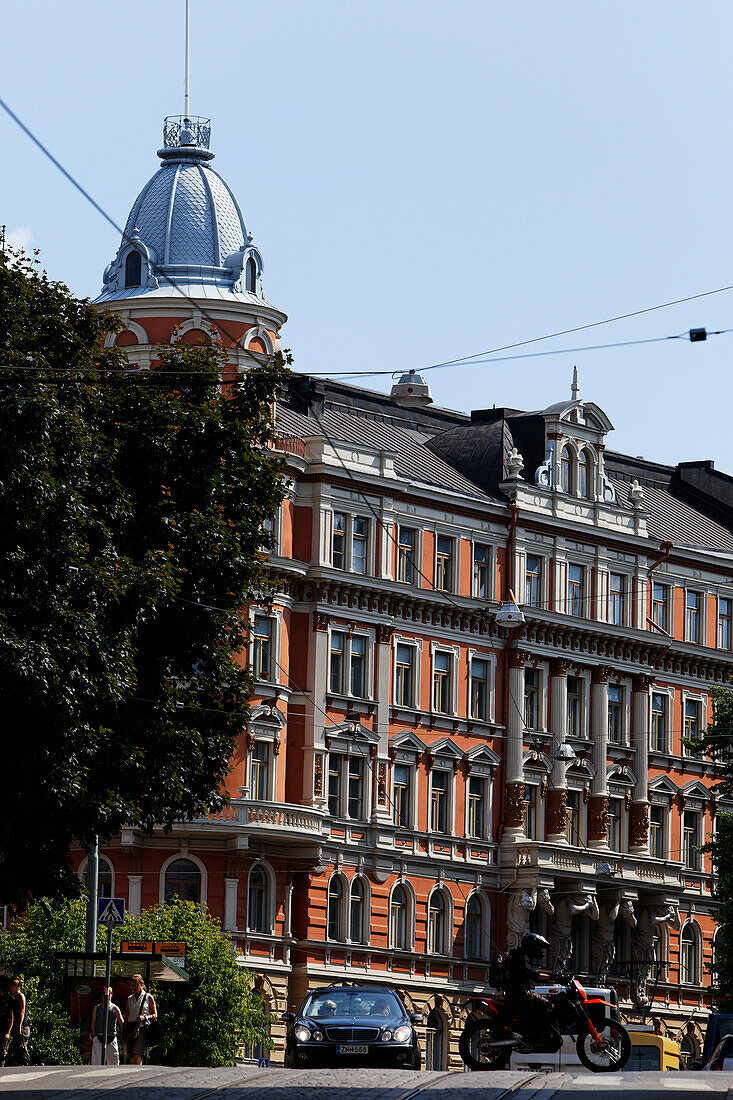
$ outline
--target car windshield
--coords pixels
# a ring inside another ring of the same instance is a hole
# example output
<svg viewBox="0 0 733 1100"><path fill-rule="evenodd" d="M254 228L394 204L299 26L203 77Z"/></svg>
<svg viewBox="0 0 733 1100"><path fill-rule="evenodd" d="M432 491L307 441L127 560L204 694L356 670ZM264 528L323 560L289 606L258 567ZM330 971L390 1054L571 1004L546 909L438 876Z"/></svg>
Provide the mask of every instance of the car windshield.
<svg viewBox="0 0 733 1100"><path fill-rule="evenodd" d="M301 1015L307 1017L360 1016L394 1018L404 1016L404 1011L398 999L389 990L377 990L340 989L319 991L310 996L303 1007Z"/></svg>
<svg viewBox="0 0 733 1100"><path fill-rule="evenodd" d="M656 1070L660 1070L660 1052L658 1048L651 1046L639 1046L633 1045L629 1059L623 1069L627 1071Z"/></svg>

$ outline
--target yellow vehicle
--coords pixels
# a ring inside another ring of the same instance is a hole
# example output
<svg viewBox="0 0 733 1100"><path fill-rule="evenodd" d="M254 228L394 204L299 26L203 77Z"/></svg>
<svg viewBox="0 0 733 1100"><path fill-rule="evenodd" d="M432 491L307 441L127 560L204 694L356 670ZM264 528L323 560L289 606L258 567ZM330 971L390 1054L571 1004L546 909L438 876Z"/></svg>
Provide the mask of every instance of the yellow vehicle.
<svg viewBox="0 0 733 1100"><path fill-rule="evenodd" d="M668 1070L677 1071L682 1068L680 1049L679 1045L668 1037L657 1034L652 1029L638 1028L628 1028L632 1044L631 1056L622 1070L626 1071Z"/></svg>

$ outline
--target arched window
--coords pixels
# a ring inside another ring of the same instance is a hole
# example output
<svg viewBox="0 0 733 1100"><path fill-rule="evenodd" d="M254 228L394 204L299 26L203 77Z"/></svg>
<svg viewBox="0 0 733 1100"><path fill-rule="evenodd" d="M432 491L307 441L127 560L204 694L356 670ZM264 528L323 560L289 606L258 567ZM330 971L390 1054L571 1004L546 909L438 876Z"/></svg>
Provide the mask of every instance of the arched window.
<svg viewBox="0 0 733 1100"><path fill-rule="evenodd" d="M390 905L390 944L393 949L402 950L407 950L409 946L408 939L408 918L409 908L407 894L403 885L397 885L392 893Z"/></svg>
<svg viewBox="0 0 733 1100"><path fill-rule="evenodd" d="M334 875L330 881L328 889L328 901L327 914L328 936L331 940L342 940L343 936L342 929L343 887L341 879L338 875Z"/></svg>
<svg viewBox="0 0 733 1100"><path fill-rule="evenodd" d="M365 894L363 882L359 878L355 878L351 885L350 908L350 941L359 944L366 942L364 930L365 902Z"/></svg>
<svg viewBox="0 0 733 1100"><path fill-rule="evenodd" d="M687 923L680 934L680 982L686 984L699 984L697 949L697 938L694 924Z"/></svg>
<svg viewBox="0 0 733 1100"><path fill-rule="evenodd" d="M142 273L142 258L140 253L136 251L131 251L127 257L125 265L125 284L126 288L138 287L141 285Z"/></svg>
<svg viewBox="0 0 733 1100"><path fill-rule="evenodd" d="M246 262L246 290L253 293L256 293L257 285L257 265L255 260L251 255Z"/></svg>
<svg viewBox="0 0 733 1100"><path fill-rule="evenodd" d="M579 495L586 499L593 499L594 495L593 478L593 463L592 458L588 451L584 450L580 456L578 468L579 472Z"/></svg>
<svg viewBox="0 0 733 1100"><path fill-rule="evenodd" d="M573 466L571 454L568 448L562 448L560 459L560 487L562 492L568 494L572 494L574 490L573 480Z"/></svg>
<svg viewBox="0 0 733 1100"><path fill-rule="evenodd" d="M485 959L487 954L484 946L483 909L480 897L474 893L468 900L465 911L464 926L464 953L466 958L477 959Z"/></svg>
<svg viewBox="0 0 733 1100"><path fill-rule="evenodd" d="M250 871L248 893L248 929L253 932L264 933L270 932L268 914L268 879L264 867L256 866Z"/></svg>
<svg viewBox="0 0 733 1100"><path fill-rule="evenodd" d="M112 897L113 874L111 865L105 857L100 856L98 862L98 876L97 889L99 898L107 898ZM83 884L87 889L89 885L88 872L88 860L87 865L81 876Z"/></svg>
<svg viewBox="0 0 733 1100"><path fill-rule="evenodd" d="M166 868L164 898L167 903L175 898L196 903L200 901L201 885L201 875L199 869L190 859L176 859Z"/></svg>
<svg viewBox="0 0 733 1100"><path fill-rule="evenodd" d="M428 916L428 953L445 954L445 900L440 889L434 891L430 898Z"/></svg>
<svg viewBox="0 0 733 1100"><path fill-rule="evenodd" d="M443 1069L444 1030L442 1016L433 1008L428 1015L426 1026L426 1053L425 1066L426 1070L439 1070Z"/></svg>
<svg viewBox="0 0 733 1100"><path fill-rule="evenodd" d="M680 1051L684 1068L691 1069L693 1064L697 1059L697 1052L695 1043L693 1038L688 1034L683 1037L680 1043Z"/></svg>

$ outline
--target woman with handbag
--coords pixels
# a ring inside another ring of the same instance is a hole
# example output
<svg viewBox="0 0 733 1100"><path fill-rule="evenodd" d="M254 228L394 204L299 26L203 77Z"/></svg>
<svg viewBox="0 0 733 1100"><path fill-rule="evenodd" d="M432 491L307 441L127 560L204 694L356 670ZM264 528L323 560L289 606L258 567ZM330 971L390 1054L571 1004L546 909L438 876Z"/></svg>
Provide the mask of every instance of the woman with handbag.
<svg viewBox="0 0 733 1100"><path fill-rule="evenodd" d="M143 977L139 974L134 974L131 979L133 992L127 999L125 1016L124 1040L126 1045L129 1062L133 1065L141 1065L146 1048L149 1044L147 1032L152 1023L157 1031L157 1009L154 997L146 991Z"/></svg>

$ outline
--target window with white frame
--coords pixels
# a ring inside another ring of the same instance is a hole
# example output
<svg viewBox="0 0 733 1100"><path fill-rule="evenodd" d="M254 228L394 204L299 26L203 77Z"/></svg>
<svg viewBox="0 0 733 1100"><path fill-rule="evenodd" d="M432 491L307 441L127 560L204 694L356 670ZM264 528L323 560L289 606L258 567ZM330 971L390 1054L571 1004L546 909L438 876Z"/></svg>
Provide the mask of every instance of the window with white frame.
<svg viewBox="0 0 733 1100"><path fill-rule="evenodd" d="M349 930L349 941L356 944L363 944L367 942L368 935L365 918L366 914L366 893L364 883L360 875L352 879L350 895Z"/></svg>
<svg viewBox="0 0 733 1100"><path fill-rule="evenodd" d="M652 857L663 860L666 856L666 810L663 805L651 804L649 814L649 850Z"/></svg>
<svg viewBox="0 0 733 1100"><path fill-rule="evenodd" d="M668 632L669 628L668 624L669 620L668 612L669 590L668 586L664 584L655 582L652 587L652 620L655 625L663 631Z"/></svg>
<svg viewBox="0 0 733 1100"><path fill-rule="evenodd" d="M733 600L725 597L719 597L718 602L718 618L717 641L718 648L730 651L733 639Z"/></svg>
<svg viewBox="0 0 733 1100"><path fill-rule="evenodd" d="M624 625L625 619L627 578L623 574L613 573L609 573L609 594L608 598L609 614L609 623L616 625Z"/></svg>
<svg viewBox="0 0 733 1100"><path fill-rule="evenodd" d="M453 586L455 543L452 537L438 535L436 541L435 574L435 588L442 591L451 591Z"/></svg>
<svg viewBox="0 0 733 1100"><path fill-rule="evenodd" d="M485 927L485 913L481 897L475 892L467 900L464 917L464 954L466 958L484 960L488 957L489 936L488 931Z"/></svg>
<svg viewBox="0 0 733 1100"><path fill-rule="evenodd" d="M363 819L364 790L364 760L360 758L348 757L347 809L348 817L354 819Z"/></svg>
<svg viewBox="0 0 733 1100"><path fill-rule="evenodd" d="M664 693L652 692L651 703L651 722L650 751L662 753L667 751L667 726L668 696Z"/></svg>
<svg viewBox="0 0 733 1100"><path fill-rule="evenodd" d="M539 670L525 667L524 674L524 725L529 730L538 730L540 726L540 677Z"/></svg>
<svg viewBox="0 0 733 1100"><path fill-rule="evenodd" d="M390 900L390 948L397 950L409 950L412 940L410 924L411 907L407 889L400 883L394 887Z"/></svg>
<svg viewBox="0 0 733 1100"><path fill-rule="evenodd" d="M395 824L400 827L407 828L411 827L412 817L412 769L408 764L394 764L393 773L393 812Z"/></svg>
<svg viewBox="0 0 733 1100"><path fill-rule="evenodd" d="M685 640L691 642L696 643L700 643L701 625L702 598L701 593L687 589L685 596Z"/></svg>
<svg viewBox="0 0 733 1100"><path fill-rule="evenodd" d="M449 772L441 769L432 769L430 776L430 827L432 832L443 834L452 832L452 823L450 819L451 781L452 776Z"/></svg>
<svg viewBox="0 0 733 1100"><path fill-rule="evenodd" d="M327 904L327 919L328 939L335 941L343 941L344 937L343 922L344 893L343 882L340 875L334 873L329 882Z"/></svg>
<svg viewBox="0 0 733 1100"><path fill-rule="evenodd" d="M274 678L273 646L274 620L268 616L255 614L252 635L252 662L253 674L256 680L273 682Z"/></svg>
<svg viewBox="0 0 733 1100"><path fill-rule="evenodd" d="M447 907L445 896L441 889L435 889L430 896L428 907L428 939L427 948L429 954L446 954Z"/></svg>
<svg viewBox="0 0 733 1100"><path fill-rule="evenodd" d="M488 778L470 774L467 785L468 836L477 839L484 839L487 835L488 799Z"/></svg>
<svg viewBox="0 0 733 1100"><path fill-rule="evenodd" d="M700 869L700 826L701 816L698 811L685 809L682 816L682 861L685 867L694 870Z"/></svg>
<svg viewBox="0 0 733 1100"><path fill-rule="evenodd" d="M583 450L580 455L578 462L578 485L579 495L586 499L593 499L594 495L593 475L594 465L592 456L587 450Z"/></svg>
<svg viewBox="0 0 733 1100"><path fill-rule="evenodd" d="M578 738L583 736L583 693L584 681L578 676L567 676L567 728L568 736Z"/></svg>
<svg viewBox="0 0 733 1100"><path fill-rule="evenodd" d="M585 567L579 564L569 563L567 567L567 596L566 605L568 614L577 617L583 617L583 594L585 575Z"/></svg>
<svg viewBox="0 0 733 1100"><path fill-rule="evenodd" d="M537 839L537 786L525 783L523 794L523 827L524 835L529 839Z"/></svg>
<svg viewBox="0 0 733 1100"><path fill-rule="evenodd" d="M265 869L260 865L255 865L250 872L248 884L247 921L248 931L264 934L270 932L269 921L269 881Z"/></svg>
<svg viewBox="0 0 733 1100"><path fill-rule="evenodd" d="M573 494L575 489L574 466L573 458L568 447L564 447L561 452L560 459L560 487L562 492L568 495Z"/></svg>
<svg viewBox="0 0 733 1100"><path fill-rule="evenodd" d="M370 572L370 521L363 517L335 511L332 518L332 531L331 562L334 568L346 570L356 574L364 575Z"/></svg>
<svg viewBox="0 0 733 1100"><path fill-rule="evenodd" d="M473 597L487 600L491 598L491 546L479 543L474 543L473 548Z"/></svg>
<svg viewBox="0 0 733 1100"><path fill-rule="evenodd" d="M491 664L487 659L473 656L469 660L470 676L470 714L471 718L482 721L489 721L489 693Z"/></svg>
<svg viewBox="0 0 733 1100"><path fill-rule="evenodd" d="M566 793L566 837L568 844L575 846L579 846L581 842L580 833L580 813L581 799L580 792L576 790L568 790Z"/></svg>
<svg viewBox="0 0 733 1100"><path fill-rule="evenodd" d="M538 556L531 554L526 554L525 577L525 605L534 608L539 608L541 604L542 592L542 559Z"/></svg>
<svg viewBox="0 0 733 1100"><path fill-rule="evenodd" d="M607 844L611 850L618 853L622 852L623 816L624 812L623 799L612 797L608 801L608 811Z"/></svg>
<svg viewBox="0 0 733 1100"><path fill-rule="evenodd" d="M256 800L267 801L271 799L271 747L268 742L257 740L253 745L250 756L250 783L251 797Z"/></svg>
<svg viewBox="0 0 733 1100"><path fill-rule="evenodd" d="M397 643L395 651L395 705L402 707L415 707L416 672L416 649L413 645L402 643Z"/></svg>
<svg viewBox="0 0 733 1100"><path fill-rule="evenodd" d="M695 741L700 739L702 730L702 705L700 699L684 698L683 728L683 755L698 755L698 750L692 745L684 743L688 741Z"/></svg>
<svg viewBox="0 0 733 1100"><path fill-rule="evenodd" d="M623 737L623 690L621 686L616 684L608 684L608 741L613 744L621 744Z"/></svg>
<svg viewBox="0 0 733 1100"><path fill-rule="evenodd" d="M417 559L418 533L415 528L399 525L398 530L397 563L397 580L410 584L416 583L417 573L416 563Z"/></svg>
<svg viewBox="0 0 733 1100"><path fill-rule="evenodd" d="M453 654L438 650L433 655L433 677L432 708L436 713L447 714L451 713L453 666Z"/></svg>
<svg viewBox="0 0 733 1100"><path fill-rule="evenodd" d="M680 932L680 960L679 975L681 984L688 984L699 985L698 952L698 939L694 925L688 922Z"/></svg>
<svg viewBox="0 0 733 1100"><path fill-rule="evenodd" d="M343 771L344 758L334 753L329 753L328 764L328 808L330 816L340 816L341 812L342 777Z"/></svg>
<svg viewBox="0 0 733 1100"><path fill-rule="evenodd" d="M351 696L357 698L367 698L368 640L366 636L333 629L330 634L329 679L329 686L331 693Z"/></svg>

